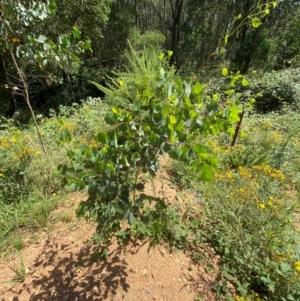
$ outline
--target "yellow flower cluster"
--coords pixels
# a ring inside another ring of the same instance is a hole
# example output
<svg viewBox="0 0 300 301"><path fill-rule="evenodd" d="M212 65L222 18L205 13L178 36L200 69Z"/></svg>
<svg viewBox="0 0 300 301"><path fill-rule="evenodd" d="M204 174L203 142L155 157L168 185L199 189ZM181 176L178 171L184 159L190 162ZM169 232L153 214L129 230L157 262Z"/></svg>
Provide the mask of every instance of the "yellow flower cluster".
<svg viewBox="0 0 300 301"><path fill-rule="evenodd" d="M39 155L40 153L39 151L35 151L35 150L29 147L25 147L18 155L18 158L25 158L29 156L35 155Z"/></svg>
<svg viewBox="0 0 300 301"><path fill-rule="evenodd" d="M273 260L276 260L278 262L286 262L286 261L290 262L294 255L294 250L292 249L288 249L283 253L276 253L272 255ZM300 262L298 261L297 263L296 261L294 265L295 269L295 270L300 271ZM281 243L281 241L278 241L278 243Z"/></svg>
<svg viewBox="0 0 300 301"><path fill-rule="evenodd" d="M282 140L282 136L280 132L279 131L275 131L275 133L274 131L270 137L270 139L274 141L275 142L280 142Z"/></svg>
<svg viewBox="0 0 300 301"><path fill-rule="evenodd" d="M261 129L266 129L266 130L272 127L272 123L268 121L264 121L261 126L263 128Z"/></svg>
<svg viewBox="0 0 300 301"><path fill-rule="evenodd" d="M272 168L268 165L262 164L264 165L256 165L251 168L256 171L261 172L272 177L272 178L277 179L284 180L284 174L279 170Z"/></svg>
<svg viewBox="0 0 300 301"><path fill-rule="evenodd" d="M7 149L9 149L11 146L14 150L15 148L15 144L17 144L22 143L24 139L23 140L22 132L19 130L14 128L10 128L12 129L9 129L9 135L7 135L0 137L0 148Z"/></svg>
<svg viewBox="0 0 300 301"><path fill-rule="evenodd" d="M229 171L228 171L221 173L217 173L215 174L215 178L216 180L220 180L224 179L228 180L232 182L234 182L235 177L233 173Z"/></svg>
<svg viewBox="0 0 300 301"><path fill-rule="evenodd" d="M7 149L13 144L17 142L18 142L18 138L14 136L10 138L8 137L6 137L0 138L0 147L4 148L2 149Z"/></svg>
<svg viewBox="0 0 300 301"><path fill-rule="evenodd" d="M296 261L294 264L294 267L297 272L300 272L300 261Z"/></svg>
<svg viewBox="0 0 300 301"><path fill-rule="evenodd" d="M256 201L257 208L262 209L271 209L271 216L275 216L279 214L280 212L280 208L283 204L283 201L278 199L274 199L271 195L268 200L263 201L256 197L254 197L255 203ZM291 221L287 221L285 222L289 222Z"/></svg>
<svg viewBox="0 0 300 301"><path fill-rule="evenodd" d="M242 176L243 178L250 179L252 178L251 170L248 169L248 168L241 166L239 168L238 166L238 171L241 177Z"/></svg>
<svg viewBox="0 0 300 301"><path fill-rule="evenodd" d="M7 149L9 146L9 142L7 138L0 138L0 146L5 149Z"/></svg>
<svg viewBox="0 0 300 301"><path fill-rule="evenodd" d="M89 144L89 145L91 148L99 146L98 145L97 141L93 140L95 139L92 139Z"/></svg>
<svg viewBox="0 0 300 301"><path fill-rule="evenodd" d="M28 140L29 142L32 138L28 135L29 136L24 136L24 135L19 129L11 128L8 132L4 133L5 134L1 137L0 138L0 151L1 149L6 152L7 160L14 160L27 159L31 156L39 155L41 151L38 151L32 148L28 145Z"/></svg>

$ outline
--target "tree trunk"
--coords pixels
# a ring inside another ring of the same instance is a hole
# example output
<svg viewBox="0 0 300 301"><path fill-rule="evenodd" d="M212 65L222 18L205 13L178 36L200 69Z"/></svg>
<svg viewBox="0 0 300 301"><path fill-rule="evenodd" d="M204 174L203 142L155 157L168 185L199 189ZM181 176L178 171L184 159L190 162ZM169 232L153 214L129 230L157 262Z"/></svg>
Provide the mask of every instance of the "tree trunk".
<svg viewBox="0 0 300 301"><path fill-rule="evenodd" d="M172 17L171 38L171 49L173 52L173 54L170 60L171 64L175 65L179 70L180 66L180 60L179 56L178 49L180 42L181 35L180 34L180 30L181 16L183 8L183 0L175 0L174 4L172 0L170 0L170 2L172 10Z"/></svg>

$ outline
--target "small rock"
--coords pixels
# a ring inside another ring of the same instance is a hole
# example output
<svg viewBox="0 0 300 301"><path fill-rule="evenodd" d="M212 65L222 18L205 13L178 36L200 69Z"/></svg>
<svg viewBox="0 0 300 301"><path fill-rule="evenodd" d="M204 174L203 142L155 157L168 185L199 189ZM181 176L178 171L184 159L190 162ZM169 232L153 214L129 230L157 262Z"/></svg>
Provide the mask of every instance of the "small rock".
<svg viewBox="0 0 300 301"><path fill-rule="evenodd" d="M93 292L98 292L98 290L97 286L94 286L93 288Z"/></svg>

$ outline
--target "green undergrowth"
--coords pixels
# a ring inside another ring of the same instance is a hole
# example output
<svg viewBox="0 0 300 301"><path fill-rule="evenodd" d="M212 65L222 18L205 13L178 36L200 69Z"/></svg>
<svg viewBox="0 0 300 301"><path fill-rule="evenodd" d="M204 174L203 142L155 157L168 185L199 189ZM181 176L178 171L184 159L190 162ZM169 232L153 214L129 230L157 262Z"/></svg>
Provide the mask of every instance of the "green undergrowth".
<svg viewBox="0 0 300 301"><path fill-rule="evenodd" d="M33 125L25 127L9 122L3 123L0 133L0 204L1 208L0 219L0 254L8 254L13 248L22 250L25 233L46 227L51 210L56 209L59 199L65 195L63 179L53 173L59 164L68 163L67 152L82 143L95 144L94 136L96 131L101 130L105 127L103 117L107 108L99 99L92 99L79 106L71 108L61 107L59 114L54 114L49 118L38 116L40 129L47 152L47 157L43 152Z"/></svg>
<svg viewBox="0 0 300 301"><path fill-rule="evenodd" d="M194 238L198 236L199 244L207 243L221 256L219 273L214 288L220 299L243 301L250 300L300 300L300 247L299 224L299 169L300 147L299 114L291 112L281 115L276 114L257 115L246 118L242 127L244 131L239 137L238 144L231 149L228 146L231 140L226 137L211 138L208 143L211 147L210 151L216 153L219 159L220 165L212 183L206 183L200 182L197 173L191 168L180 163L174 163L169 172L172 177L199 196L198 201L198 208L193 205L191 222L186 222L193 238L187 242L187 251L191 252ZM228 282L235 288L235 292L229 289ZM197 255L192 251L193 258L197 259Z"/></svg>
<svg viewBox="0 0 300 301"><path fill-rule="evenodd" d="M190 79L183 80L164 62L164 55L141 56L136 54L132 59L132 68L119 74L119 78L113 81L109 89L97 85L108 94L106 102L114 106L110 107L95 98L80 106L69 108L61 107L59 114L52 112L51 118L38 117L40 129L47 152L47 156L43 153L33 125L23 128L7 122L0 133L0 252L15 250L19 251L24 247L24 234L47 226L51 211L57 207L65 194L65 186L74 191L81 190L88 194L88 199L81 202L76 212L78 217L95 220L98 224L94 238L99 246L98 251L101 257L109 256L107 246L115 235L121 244L133 238L150 240L153 245L166 241L172 249L184 250L195 262L201 262L211 273L212 257L220 255L219 268L212 271L217 276L213 287L219 300L252 301L266 300L273 301L299 300L300 260L299 240L296 216L299 212L300 148L299 113L286 109L285 114L271 113L265 115L253 114L251 108L255 100L251 98L246 108L239 100L239 95L231 89L227 91L227 109L219 93L208 94L205 86ZM157 174L160 158L167 155L172 159L167 172L177 191L187 196L167 202L161 197L146 193L145 182L153 180ZM248 86L248 80L238 75L229 76L227 68L222 69L223 76L231 80L231 85ZM242 111L246 112L236 145L230 148L236 124ZM67 214L60 219L71 220ZM166 56L170 57L172 53L167 51Z"/></svg>

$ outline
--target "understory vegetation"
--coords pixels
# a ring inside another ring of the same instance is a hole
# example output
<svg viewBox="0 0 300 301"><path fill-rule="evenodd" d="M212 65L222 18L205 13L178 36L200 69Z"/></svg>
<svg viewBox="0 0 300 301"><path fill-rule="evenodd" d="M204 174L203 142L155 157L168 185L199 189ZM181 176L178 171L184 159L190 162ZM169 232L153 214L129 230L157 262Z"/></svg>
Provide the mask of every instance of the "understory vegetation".
<svg viewBox="0 0 300 301"><path fill-rule="evenodd" d="M47 3L0 2L1 19L0 62L1 115L0 132L0 251L4 257L16 252L21 263L16 280L24 281L26 273L21 253L26 241L35 241L39 229L49 229L52 211L74 192L82 191L84 196L76 211L76 216L94 222L96 226L94 238L97 256L104 260L109 254L109 245L114 237L122 244L132 240L150 240L153 246L160 243L167 244L171 250L182 250L196 263L204 265L207 272L216 275L212 288L217 300L240 301L287 301L300 300L300 238L299 234L300 146L299 22L291 12L300 10L290 1L256 1L251 7L228 3L221 12L214 1L197 3L212 12L202 24L189 1L151 1L147 4L124 7L117 1L93 1L85 7L71 5L70 17L82 30L74 26L67 34L62 30L69 30L69 20L61 15L69 7L51 0ZM145 192L147 183L159 180L163 168L177 192L191 197L168 202L161 196ZM161 29L147 28L144 13L146 8L154 13L153 22ZM204 294L198 291L195 300L202 300ZM218 269L212 269L213 262L218 257ZM292 44L289 50L281 48L284 43ZM158 13L164 7L164 17ZM288 11L292 18L285 19ZM217 18L220 23L212 26ZM90 41L88 32L94 35Z"/></svg>
<svg viewBox="0 0 300 301"><path fill-rule="evenodd" d="M189 143L194 151L201 147L201 156L206 160L212 155L218 163L207 161L207 174L201 173L198 165L180 159L185 149L169 152L168 173L172 181L193 195L193 201L187 201L183 209L175 201L169 206L163 200L144 195L141 178L149 180L149 171L152 177L157 170L156 164L149 165L150 170L140 170L138 176L128 168L131 163L136 166L142 159L135 157L139 147L144 148L140 154L147 152L147 143L139 146L134 139L134 150L124 150L131 155L124 159L125 173L130 179L128 183L137 189L135 193L123 185L129 201L136 192L136 202L123 205L112 199L103 199L104 208L97 200L94 180L101 171L101 166L92 155L104 149L117 148L120 161L124 142L116 141L127 136L127 127L118 138L115 131L111 143L109 131L117 122L111 121L117 109L109 107L110 100L120 99L120 108L134 105L123 104L127 90L123 92L125 81L132 93L139 93L142 85L150 93L148 81L139 82L141 69L120 74L124 83L111 90L105 105L100 99L91 99L78 106L60 108L60 112L49 117L39 117L39 125L49 157L44 156L33 125L17 126L9 122L4 125L0 138L1 156L0 170L1 202L1 252L23 248L24 232L47 226L49 216L65 193L64 185L68 184L72 190L83 189L90 195L89 201L82 203L77 212L78 216L87 215L100 223L95 237L101 256L108 256L106 246L112 235L116 234L121 244L131 238L149 239L155 244L164 241L172 248L183 250L194 260L209 266L211 258L204 251L209 246L221 256L219 273L214 287L220 298L225 296L229 300L299 300L300 259L298 230L299 226L299 134L299 113L287 106L282 113L257 114L253 109L246 113L236 145L230 149L233 134L230 130L213 132L211 127L205 136L198 135ZM158 160L169 149L165 145L153 158ZM111 165L104 165L106 177L112 176ZM146 118L145 104L140 110L144 110L138 118ZM130 226L124 228L122 219L127 219ZM156 68L144 72L156 75ZM122 190L120 201L125 201ZM165 64L158 57L158 64ZM112 179L107 184L116 183ZM210 168L215 171L212 177ZM155 112L162 112L161 107ZM106 226L102 221L106 218Z"/></svg>

